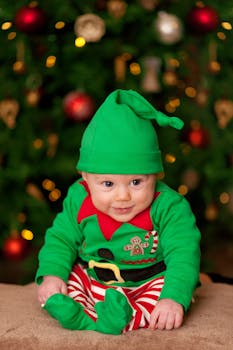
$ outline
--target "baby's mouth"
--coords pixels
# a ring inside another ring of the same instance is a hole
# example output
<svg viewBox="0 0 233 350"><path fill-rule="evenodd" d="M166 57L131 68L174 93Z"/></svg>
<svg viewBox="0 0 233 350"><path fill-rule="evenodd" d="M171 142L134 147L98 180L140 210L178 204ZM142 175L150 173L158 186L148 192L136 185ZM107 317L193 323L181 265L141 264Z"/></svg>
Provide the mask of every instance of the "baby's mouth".
<svg viewBox="0 0 233 350"><path fill-rule="evenodd" d="M132 206L130 207L125 207L117 208L113 208L116 213L121 214L127 214L131 212L132 208Z"/></svg>

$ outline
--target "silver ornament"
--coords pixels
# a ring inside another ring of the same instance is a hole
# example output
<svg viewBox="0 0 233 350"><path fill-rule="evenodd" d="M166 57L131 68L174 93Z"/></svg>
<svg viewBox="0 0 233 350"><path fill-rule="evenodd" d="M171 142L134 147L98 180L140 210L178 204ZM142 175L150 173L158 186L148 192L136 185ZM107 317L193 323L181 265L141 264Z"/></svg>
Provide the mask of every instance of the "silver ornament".
<svg viewBox="0 0 233 350"><path fill-rule="evenodd" d="M105 23L103 19L98 16L94 14L85 14L78 17L75 22L74 29L75 35L83 37L86 41L87 42L96 42L100 40L105 33L106 29L105 28Z"/></svg>
<svg viewBox="0 0 233 350"><path fill-rule="evenodd" d="M163 43L166 44L174 44L178 42L182 39L183 31L183 25L180 19L176 16L172 14L167 13L163 11L160 11L154 23L155 31L157 35L158 40Z"/></svg>

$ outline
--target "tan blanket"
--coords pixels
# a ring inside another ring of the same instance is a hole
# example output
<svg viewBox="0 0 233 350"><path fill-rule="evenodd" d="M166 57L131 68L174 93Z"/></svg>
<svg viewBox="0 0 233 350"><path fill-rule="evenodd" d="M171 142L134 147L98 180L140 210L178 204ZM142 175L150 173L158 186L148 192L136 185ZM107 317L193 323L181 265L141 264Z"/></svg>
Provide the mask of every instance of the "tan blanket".
<svg viewBox="0 0 233 350"><path fill-rule="evenodd" d="M61 328L57 321L53 319L38 305L36 297L36 287L33 283L25 286L5 284L0 284L0 350L85 350L89 349L96 350L119 350L123 349L128 350L146 349L173 350L188 350L192 349L199 350L233 350L233 286L225 284L209 283L205 283L197 292L196 302L192 306L186 317L184 325L179 330L165 331L153 331L142 329L118 336L106 335L91 331L72 331Z"/></svg>

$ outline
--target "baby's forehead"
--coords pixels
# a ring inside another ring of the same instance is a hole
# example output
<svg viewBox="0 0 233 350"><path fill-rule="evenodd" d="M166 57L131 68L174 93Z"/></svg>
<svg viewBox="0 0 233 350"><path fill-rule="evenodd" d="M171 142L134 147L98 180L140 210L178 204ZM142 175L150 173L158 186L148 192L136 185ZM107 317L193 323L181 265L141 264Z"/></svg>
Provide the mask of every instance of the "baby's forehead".
<svg viewBox="0 0 233 350"><path fill-rule="evenodd" d="M130 181L134 179L145 178L154 177L154 175L152 174L91 174L95 179L100 180L104 180L121 181Z"/></svg>

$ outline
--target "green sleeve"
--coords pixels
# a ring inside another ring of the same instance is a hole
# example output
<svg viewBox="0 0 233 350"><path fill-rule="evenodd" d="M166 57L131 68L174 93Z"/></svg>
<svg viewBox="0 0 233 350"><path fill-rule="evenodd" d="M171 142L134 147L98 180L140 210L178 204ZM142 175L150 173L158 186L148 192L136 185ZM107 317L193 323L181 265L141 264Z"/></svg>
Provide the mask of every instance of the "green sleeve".
<svg viewBox="0 0 233 350"><path fill-rule="evenodd" d="M39 284L42 282L43 276L50 275L56 276L62 278L66 283L73 264L77 257L78 248L82 241L82 236L77 221L77 217L78 209L82 200L85 195L84 191L78 183L76 183L71 186L63 203L63 209L56 217L51 227L46 231L45 242L39 253L39 266L37 271L35 281Z"/></svg>
<svg viewBox="0 0 233 350"><path fill-rule="evenodd" d="M186 312L191 302L193 293L199 281L200 257L200 233L196 225L195 218L192 212L189 204L186 199L171 189L161 193L158 198L159 205L157 206L156 213L159 230L159 243L163 258L167 267L165 275L165 283L159 299L169 298L183 305Z"/></svg>

